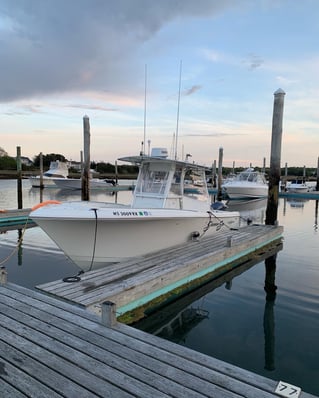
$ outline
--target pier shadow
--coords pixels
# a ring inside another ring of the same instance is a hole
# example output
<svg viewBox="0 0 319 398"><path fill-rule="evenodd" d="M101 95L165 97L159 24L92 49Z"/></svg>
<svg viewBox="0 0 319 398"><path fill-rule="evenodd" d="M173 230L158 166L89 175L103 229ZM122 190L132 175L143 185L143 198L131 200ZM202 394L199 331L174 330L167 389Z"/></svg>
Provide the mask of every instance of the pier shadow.
<svg viewBox="0 0 319 398"><path fill-rule="evenodd" d="M196 289L188 293L171 303L163 306L153 311L150 310L146 313L144 318L133 324L131 326L149 333L168 339L177 343L184 341L187 334L202 321L209 317L209 313L199 306L194 306L194 303L224 284L226 289L230 290L234 279L235 278L256 265L270 257L274 256L284 247L281 241L272 246L266 251L260 254L258 258L254 257L246 259L243 263L230 271L216 278Z"/></svg>

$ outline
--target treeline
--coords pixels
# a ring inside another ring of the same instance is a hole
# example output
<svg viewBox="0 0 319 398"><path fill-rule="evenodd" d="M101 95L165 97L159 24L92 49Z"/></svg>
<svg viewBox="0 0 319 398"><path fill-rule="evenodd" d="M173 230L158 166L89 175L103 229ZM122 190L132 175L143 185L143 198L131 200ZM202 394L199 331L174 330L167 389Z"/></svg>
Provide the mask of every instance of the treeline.
<svg viewBox="0 0 319 398"><path fill-rule="evenodd" d="M98 173L103 174L115 174L115 165L109 163L92 161L90 164L90 168ZM4 155L0 157L0 170L17 170L17 165L16 158ZM44 170L49 169L51 161L55 161L58 160L62 162L68 162L64 155L51 153L51 154L42 154L43 166ZM127 164L122 165L118 165L117 170L118 174L129 175L134 175L138 173L138 167L133 165ZM33 160L32 165L27 165L23 163L21 166L23 171L31 171L38 170L40 166L40 155L36 155ZM69 170L72 174L80 171L71 166Z"/></svg>
<svg viewBox="0 0 319 398"><path fill-rule="evenodd" d="M90 164L90 168L101 174L115 174L115 165L108 162L98 162L92 161ZM8 156L4 150L0 155L0 170L17 170L17 165L16 158ZM45 170L49 168L51 161L59 160L65 162L69 161L61 154L50 153L50 154L42 154L43 162L43 166ZM138 167L130 164L117 165L118 174L136 174L138 171ZM40 155L36 155L33 159L33 164L31 165L22 164L22 170L27 171L31 171L39 169L40 165ZM304 174L304 167L287 167L288 176L302 177ZM316 177L317 173L317 168L306 168L306 178ZM232 173L233 169L229 167L223 167L223 175L226 176ZM238 167L233 170L237 173L244 170L246 168ZM281 175L285 176L285 168L281 168ZM76 172L77 170L71 167L69 172ZM255 167L256 170L262 171L263 168ZM266 168L266 175L270 170Z"/></svg>

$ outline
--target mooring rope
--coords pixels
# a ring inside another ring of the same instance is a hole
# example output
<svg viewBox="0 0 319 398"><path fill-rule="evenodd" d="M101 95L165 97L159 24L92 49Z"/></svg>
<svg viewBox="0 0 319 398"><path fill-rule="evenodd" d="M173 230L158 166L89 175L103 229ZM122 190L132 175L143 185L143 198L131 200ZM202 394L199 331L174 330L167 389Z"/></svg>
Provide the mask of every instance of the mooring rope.
<svg viewBox="0 0 319 398"><path fill-rule="evenodd" d="M95 227L94 238L94 242L92 256L91 263L89 269L89 271L91 271L93 266L95 255L96 246L97 232L97 223L98 219L97 214L97 209L95 208L90 209L93 210L95 215Z"/></svg>
<svg viewBox="0 0 319 398"><path fill-rule="evenodd" d="M96 248L97 230L97 220L98 222L97 211L99 209L94 208L90 209L93 210L95 215L95 222L94 241L91 262L88 271L91 271L94 263L95 253ZM82 275L84 272L82 269L77 275L63 278L63 282L71 283L75 282L79 282L81 280L80 275Z"/></svg>
<svg viewBox="0 0 319 398"><path fill-rule="evenodd" d="M206 226L204 227L203 232L200 236L200 238L204 236L204 235L209 229L212 225L213 221L212 222L212 217L213 217L218 220L219 224L216 226L216 230L218 231L224 226L230 230L236 230L239 228L235 228L231 227L224 222L224 220L220 219L214 212L208 211L209 219L209 220Z"/></svg>

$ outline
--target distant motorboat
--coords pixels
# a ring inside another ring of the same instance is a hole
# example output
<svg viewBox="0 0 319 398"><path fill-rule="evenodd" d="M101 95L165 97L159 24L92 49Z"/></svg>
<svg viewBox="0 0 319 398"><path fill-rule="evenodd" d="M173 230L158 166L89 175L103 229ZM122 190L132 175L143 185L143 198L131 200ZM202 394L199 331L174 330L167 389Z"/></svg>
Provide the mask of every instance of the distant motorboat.
<svg viewBox="0 0 319 398"><path fill-rule="evenodd" d="M43 176L42 181L43 187L49 187L47 186L54 187L55 185L53 179L55 178L66 179L68 175L68 167L66 163L58 160L54 161L51 161L50 164L49 170L43 173ZM41 180L40 175L36 176L32 176L28 178L30 182L32 187L37 187L38 189L41 185Z"/></svg>
<svg viewBox="0 0 319 398"><path fill-rule="evenodd" d="M159 251L171 247L216 234L223 226L227 228L238 228L240 213L212 209L205 178L206 167L192 163L169 159L165 156L153 156L160 152L153 150L151 156L144 155L127 157L119 160L130 162L139 166L139 174L130 205L86 201L78 202L67 202L59 204L45 206L41 205L30 213L30 217L49 235L71 260L75 263L84 271L105 267L110 263L117 262ZM193 175L204 182L202 187L196 187L195 192L188 193L184 187L185 182L194 181Z"/></svg>
<svg viewBox="0 0 319 398"><path fill-rule="evenodd" d="M230 199L253 199L266 197L268 194L268 184L264 176L264 174L251 168L249 168L236 175L236 177L226 181L222 186L223 190Z"/></svg>
<svg viewBox="0 0 319 398"><path fill-rule="evenodd" d="M80 190L82 186L82 182L81 178L75 179L77 178L54 178L53 181L56 186L61 189L74 190ZM110 179L106 179L90 178L89 183L90 185L90 189L102 189L108 187L112 187L116 186L116 182L114 180Z"/></svg>
<svg viewBox="0 0 319 398"><path fill-rule="evenodd" d="M293 180L287 184L286 189L287 192L292 193L302 193L310 191L308 186L304 181L300 179L295 179L297 180Z"/></svg>

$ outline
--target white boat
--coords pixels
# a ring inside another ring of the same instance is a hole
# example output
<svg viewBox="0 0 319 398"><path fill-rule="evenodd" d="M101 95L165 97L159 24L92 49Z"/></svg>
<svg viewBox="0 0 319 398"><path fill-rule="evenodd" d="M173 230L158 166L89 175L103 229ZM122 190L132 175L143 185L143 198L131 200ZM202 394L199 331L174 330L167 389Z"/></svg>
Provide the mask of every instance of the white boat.
<svg viewBox="0 0 319 398"><path fill-rule="evenodd" d="M309 188L307 184L301 180L292 180L291 182L287 184L286 189L287 192L294 193L299 193L308 192L309 190Z"/></svg>
<svg viewBox="0 0 319 398"><path fill-rule="evenodd" d="M227 195L231 199L252 199L266 197L268 194L268 184L265 178L263 173L256 171L252 168L249 168L244 171L239 173L234 179L227 181L223 184L222 183L222 188Z"/></svg>
<svg viewBox="0 0 319 398"><path fill-rule="evenodd" d="M205 181L205 167L191 163L173 160L163 157L155 157L152 150L152 156L134 156L119 159L139 165L139 173L131 205L125 205L87 201L56 204L35 208L29 216L49 235L71 260L75 263L84 271L105 267L109 263L122 261L126 259L141 256L210 235L218 233L222 226L226 228L237 228L239 224L239 212L232 212L220 210L212 210L206 183L190 193L184 192L184 181L192 179L192 173L196 172L196 177L202 175L201 179Z"/></svg>
<svg viewBox="0 0 319 398"><path fill-rule="evenodd" d="M82 186L82 183L81 178L75 179L77 178L54 178L53 181L56 186L61 189L74 190L80 190ZM90 189L102 189L108 187L112 187L116 186L116 184L114 180L101 179L95 178L90 178Z"/></svg>
<svg viewBox="0 0 319 398"><path fill-rule="evenodd" d="M51 161L49 170L43 173L43 187L54 186L55 186L53 179L55 178L66 179L68 175L68 167L66 163L58 160L54 161ZM40 176L32 176L28 178L30 182L32 187L40 187L40 185L41 181Z"/></svg>

